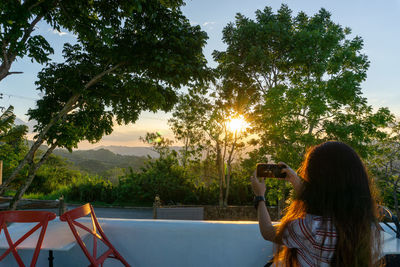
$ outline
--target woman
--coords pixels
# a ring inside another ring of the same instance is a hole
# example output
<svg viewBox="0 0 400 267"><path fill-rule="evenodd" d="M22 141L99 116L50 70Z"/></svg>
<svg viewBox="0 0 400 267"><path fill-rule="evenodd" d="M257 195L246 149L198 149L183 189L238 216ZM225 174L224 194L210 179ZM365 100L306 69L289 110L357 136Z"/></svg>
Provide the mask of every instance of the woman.
<svg viewBox="0 0 400 267"><path fill-rule="evenodd" d="M361 159L353 149L344 143L331 141L311 148L307 153L299 173L301 180L294 171L285 165L286 180L293 184L295 191L295 197L279 225L273 226L263 198L265 191L265 183L253 176L251 180L253 189L256 196L260 231L264 239L277 243L277 248L274 255L274 265L279 266L376 266L380 248L380 237L376 205L371 183Z"/></svg>

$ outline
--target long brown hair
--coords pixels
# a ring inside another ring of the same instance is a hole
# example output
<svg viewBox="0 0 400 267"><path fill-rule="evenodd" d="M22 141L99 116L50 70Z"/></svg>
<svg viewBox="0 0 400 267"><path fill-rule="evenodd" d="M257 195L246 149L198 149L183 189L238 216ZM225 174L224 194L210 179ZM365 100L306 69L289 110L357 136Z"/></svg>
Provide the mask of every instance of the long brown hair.
<svg viewBox="0 0 400 267"><path fill-rule="evenodd" d="M290 205L277 230L277 242L281 243L284 230L290 221L304 217L306 213L321 216L332 221L338 236L334 255L330 266L376 266L380 250L380 238L375 197L375 192L372 182L369 178L365 167L357 153L349 146L341 142L329 141L309 149L299 170L299 174L304 180L302 189ZM296 249L289 249L278 245L275 255L275 264L287 266L298 266ZM328 224L327 220L322 223Z"/></svg>

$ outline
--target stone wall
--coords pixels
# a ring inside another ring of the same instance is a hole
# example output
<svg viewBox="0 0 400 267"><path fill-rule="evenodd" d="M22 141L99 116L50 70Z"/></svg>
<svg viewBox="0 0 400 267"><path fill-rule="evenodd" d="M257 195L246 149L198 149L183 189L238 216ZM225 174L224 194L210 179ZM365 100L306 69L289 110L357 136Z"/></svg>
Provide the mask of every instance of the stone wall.
<svg viewBox="0 0 400 267"><path fill-rule="evenodd" d="M154 214L154 219L181 220L204 220L204 208L202 207L178 207L170 206L168 207L157 207Z"/></svg>
<svg viewBox="0 0 400 267"><path fill-rule="evenodd" d="M257 213L254 206L230 206L226 207L212 206L204 206L204 220L212 220L233 221L237 221L241 220L248 221L257 221ZM272 221L278 221L277 211L277 207L267 207L270 214Z"/></svg>
<svg viewBox="0 0 400 267"><path fill-rule="evenodd" d="M226 207L212 206L211 205L207 206L178 205L176 206L154 206L154 219L167 219L190 220L203 220L226 221L257 221L257 213L254 206L230 206ZM269 206L268 209L272 221L279 221L278 210L276 206ZM197 213L201 212L202 217ZM162 212L164 214L156 214ZM199 211L200 207L203 210ZM191 214L195 211L196 214Z"/></svg>

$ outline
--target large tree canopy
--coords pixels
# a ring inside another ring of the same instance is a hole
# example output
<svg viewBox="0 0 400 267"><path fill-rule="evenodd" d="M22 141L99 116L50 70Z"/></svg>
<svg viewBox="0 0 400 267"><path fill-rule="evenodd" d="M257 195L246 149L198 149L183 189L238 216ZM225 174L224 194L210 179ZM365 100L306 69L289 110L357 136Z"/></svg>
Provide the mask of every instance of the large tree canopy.
<svg viewBox="0 0 400 267"><path fill-rule="evenodd" d="M214 51L214 57L219 64L218 69L221 76L221 82L227 96L235 97L241 105L252 111L255 132L260 136L259 143L262 153L272 155L273 159L285 161L296 166L300 163L304 151L307 147L328 139L336 139L344 141L356 148L364 156L368 155L367 145L375 138L382 138L385 134L382 128L393 118L388 109L383 108L374 113L361 93L361 83L365 80L369 62L366 56L361 53L363 42L360 37L349 38L351 30L333 22L330 17L330 13L323 9L313 16L308 16L302 12L295 16L285 4L275 14L270 7L257 11L255 21L238 14L235 22L227 25L223 31L223 40L227 45L226 51Z"/></svg>
<svg viewBox="0 0 400 267"><path fill-rule="evenodd" d="M34 32L39 22L44 21L50 25L54 30L59 30L63 28L73 33L77 36L78 42L84 42L85 44L96 45L99 38L112 40L114 37L114 30L121 22L126 17L133 13L139 15L149 11L144 11L147 7L151 5L155 6L160 5L166 8L177 9L183 4L183 0L169 0L159 1L153 0L149 1L145 0L120 0L116 1L104 0L93 1L89 0L2 0L0 3L0 41L1 45L0 58L0 81L9 75L21 72L16 72L10 71L11 66L15 59L27 56L32 60L42 64L49 61L49 55L54 52L52 47L43 36Z"/></svg>
<svg viewBox="0 0 400 267"><path fill-rule="evenodd" d="M78 141L85 140L93 142L98 141L103 135L112 133L113 118L118 124L136 122L141 111L145 110L154 111L160 110L169 111L177 100L176 91L181 86L197 81L202 81L208 77L205 60L202 52L207 36L198 26L192 27L187 20L179 11L168 9L159 4L152 3L142 7L142 13L134 12L113 30L114 34L112 39L99 39L95 46L88 45L85 49L78 45L65 44L64 51L65 63L52 63L38 74L37 87L46 95L37 102L37 108L29 111L30 118L38 121L35 131L42 133L54 116L71 103L59 124L53 126L46 134L46 139L50 144L57 140L58 144L70 149L76 146Z"/></svg>
<svg viewBox="0 0 400 267"><path fill-rule="evenodd" d="M97 35L95 40L81 38L81 44L72 45L65 44L63 53L66 62L49 64L38 75L37 87L44 93L44 97L37 102L37 107L28 112L30 119L35 119L38 123L34 130L37 132L36 141L25 158L0 190L10 183L22 166L33 159L35 152L44 140L50 146L49 150L32 170L27 186L33 178L35 171L56 146L61 146L70 150L83 140L97 142L103 135L111 133L115 120L118 124L135 122L143 110L155 111L160 110L169 111L177 100L176 91L182 86L202 82L210 78L210 73L207 68L202 49L206 42L207 36L198 26L192 26L178 8L168 8L160 1L144 1L139 8L131 8L130 12L115 18L111 27L107 28L105 32ZM22 195L24 189L16 195Z"/></svg>

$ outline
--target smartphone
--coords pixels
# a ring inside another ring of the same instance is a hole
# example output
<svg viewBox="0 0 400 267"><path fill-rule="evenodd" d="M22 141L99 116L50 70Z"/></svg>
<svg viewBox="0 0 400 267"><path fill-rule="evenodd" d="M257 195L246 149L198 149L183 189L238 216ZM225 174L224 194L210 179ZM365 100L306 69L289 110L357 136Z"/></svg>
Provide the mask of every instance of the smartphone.
<svg viewBox="0 0 400 267"><path fill-rule="evenodd" d="M257 177L276 178L284 178L286 177L286 173L282 173L282 168L283 170L286 166L285 165L273 164L261 163L257 163L256 170Z"/></svg>

